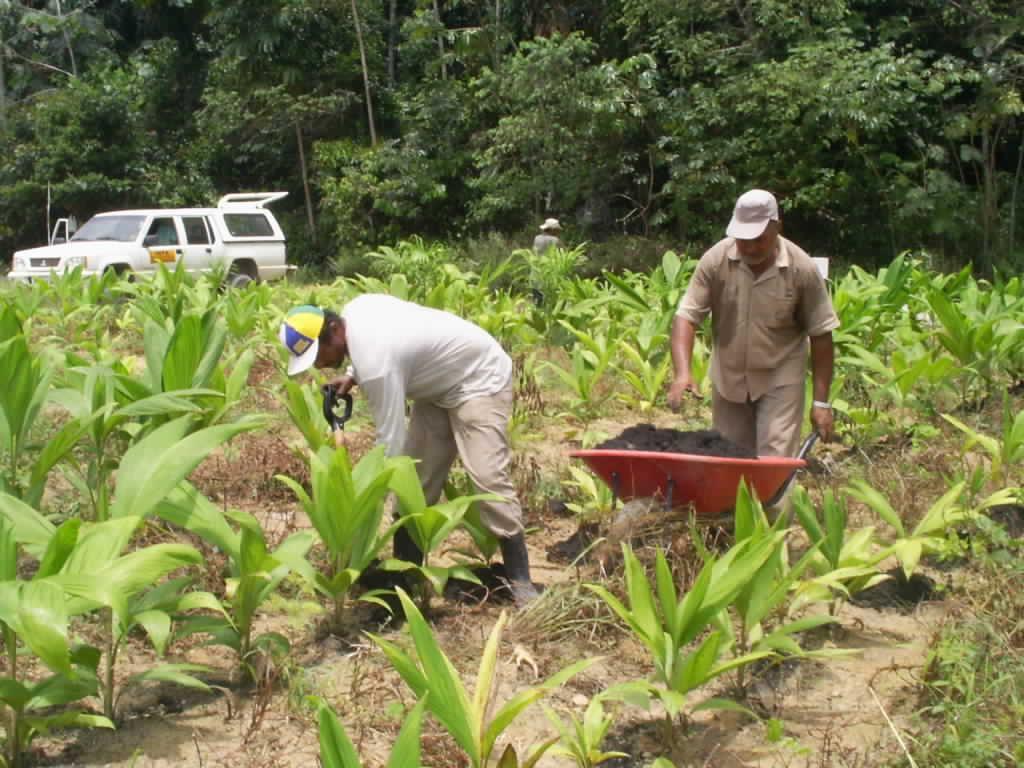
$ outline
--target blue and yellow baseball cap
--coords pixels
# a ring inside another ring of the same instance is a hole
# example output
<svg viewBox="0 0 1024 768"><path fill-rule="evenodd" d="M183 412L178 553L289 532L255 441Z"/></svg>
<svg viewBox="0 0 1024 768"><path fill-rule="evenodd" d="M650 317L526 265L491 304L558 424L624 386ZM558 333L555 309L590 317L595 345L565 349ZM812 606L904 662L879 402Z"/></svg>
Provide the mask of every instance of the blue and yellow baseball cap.
<svg viewBox="0 0 1024 768"><path fill-rule="evenodd" d="M281 325L278 337L291 354L288 366L288 375L295 375L309 369L315 362L319 347L319 336L325 321L324 313L318 306L304 305L290 310Z"/></svg>

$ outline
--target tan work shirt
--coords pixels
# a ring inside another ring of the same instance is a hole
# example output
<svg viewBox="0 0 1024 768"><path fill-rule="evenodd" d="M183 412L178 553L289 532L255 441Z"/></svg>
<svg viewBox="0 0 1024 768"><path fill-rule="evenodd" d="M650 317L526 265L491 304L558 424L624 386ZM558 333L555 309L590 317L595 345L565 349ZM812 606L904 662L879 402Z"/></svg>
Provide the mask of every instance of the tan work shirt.
<svg viewBox="0 0 1024 768"><path fill-rule="evenodd" d="M773 388L804 381L808 351L808 338L833 331L839 324L824 282L812 260L800 247L780 236L776 263L757 276L741 260L733 238L723 239L702 255L676 313L698 326L710 312L712 319L712 383L721 396L733 402L756 401Z"/></svg>

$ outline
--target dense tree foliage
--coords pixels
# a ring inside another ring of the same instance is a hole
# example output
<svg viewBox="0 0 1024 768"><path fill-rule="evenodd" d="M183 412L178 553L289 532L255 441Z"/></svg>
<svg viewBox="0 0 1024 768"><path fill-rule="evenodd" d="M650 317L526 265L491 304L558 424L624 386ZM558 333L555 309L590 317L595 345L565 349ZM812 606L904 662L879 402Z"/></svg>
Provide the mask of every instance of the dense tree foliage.
<svg viewBox="0 0 1024 768"><path fill-rule="evenodd" d="M811 249L872 266L907 248L926 248L953 265L970 263L983 272L1024 262L1024 101L1024 18L1017 0L619 0L607 3L437 0L0 0L0 252L44 241L48 193L54 215L91 213L118 206L207 203L223 193L250 188L291 191L283 214L297 259L314 262L412 234L453 239L496 230L521 237L545 215L562 218L572 240L600 240L616 234L644 235L700 247L719 237L735 195L751 185L772 189L781 198L788 232Z"/></svg>

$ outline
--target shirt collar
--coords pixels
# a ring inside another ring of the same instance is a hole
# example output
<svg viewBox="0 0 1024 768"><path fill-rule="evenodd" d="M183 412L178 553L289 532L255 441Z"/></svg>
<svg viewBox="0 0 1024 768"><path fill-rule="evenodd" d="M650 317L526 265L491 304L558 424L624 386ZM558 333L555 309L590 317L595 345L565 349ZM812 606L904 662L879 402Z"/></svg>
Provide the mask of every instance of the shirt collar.
<svg viewBox="0 0 1024 768"><path fill-rule="evenodd" d="M780 269L788 268L791 264L791 259L786 240L780 235L777 241L778 252L774 266ZM736 244L735 238L730 238L726 250L726 255L729 261L737 262L741 261Z"/></svg>

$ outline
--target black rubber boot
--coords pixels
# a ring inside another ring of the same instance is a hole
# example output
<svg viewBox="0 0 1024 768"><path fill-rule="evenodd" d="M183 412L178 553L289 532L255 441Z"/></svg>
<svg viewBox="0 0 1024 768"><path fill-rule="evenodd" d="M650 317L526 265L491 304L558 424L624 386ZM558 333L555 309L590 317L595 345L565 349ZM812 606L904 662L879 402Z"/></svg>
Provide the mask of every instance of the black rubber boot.
<svg viewBox="0 0 1024 768"><path fill-rule="evenodd" d="M393 552L394 558L414 563L422 566L424 559L423 553L414 541L408 531L405 527L401 527L395 533L393 539Z"/></svg>
<svg viewBox="0 0 1024 768"><path fill-rule="evenodd" d="M522 531L514 536L499 541L502 553L506 576L515 604L521 607L539 597L539 592L530 579L529 558L524 535Z"/></svg>

